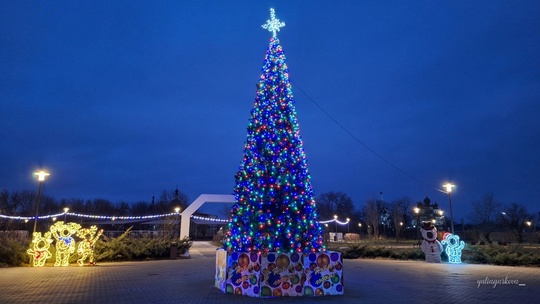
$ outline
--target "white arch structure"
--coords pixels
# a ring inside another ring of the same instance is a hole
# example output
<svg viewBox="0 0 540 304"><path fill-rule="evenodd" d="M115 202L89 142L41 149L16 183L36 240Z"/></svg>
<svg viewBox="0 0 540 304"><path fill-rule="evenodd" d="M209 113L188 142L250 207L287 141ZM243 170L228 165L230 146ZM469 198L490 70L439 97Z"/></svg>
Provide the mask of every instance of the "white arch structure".
<svg viewBox="0 0 540 304"><path fill-rule="evenodd" d="M191 216L197 210L205 203L235 203L235 199L234 195L205 194L201 194L198 198L189 205L181 214L181 221L180 238L189 237Z"/></svg>

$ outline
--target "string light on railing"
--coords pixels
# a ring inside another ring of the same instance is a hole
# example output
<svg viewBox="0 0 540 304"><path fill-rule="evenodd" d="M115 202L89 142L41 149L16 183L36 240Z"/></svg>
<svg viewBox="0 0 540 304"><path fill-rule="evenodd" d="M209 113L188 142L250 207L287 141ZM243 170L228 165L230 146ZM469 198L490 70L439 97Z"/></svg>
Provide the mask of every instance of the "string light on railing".
<svg viewBox="0 0 540 304"><path fill-rule="evenodd" d="M178 215L178 212L175 212L163 214L150 215L138 216L117 216L95 215L77 213L69 212L62 212L62 213L47 215L38 216L38 219L47 219L56 218L67 215L75 217L85 218L89 219L106 220L143 220L161 218L169 217ZM191 218L206 221L220 223L227 223L231 221L228 219L224 219L214 218L192 215ZM11 216L0 214L0 218L16 220L23 220L26 222L35 218L36 217L20 216ZM320 224L326 224L334 222L341 225L347 225L350 221L341 222L336 218L332 219L319 221Z"/></svg>
<svg viewBox="0 0 540 304"><path fill-rule="evenodd" d="M338 220L337 221L337 217L336 219L325 220L323 221L319 221L319 223L324 224L326 224L334 222L341 225L345 225L349 223L349 221L342 222Z"/></svg>
<svg viewBox="0 0 540 304"><path fill-rule="evenodd" d="M194 215L190 216L194 219L208 221L212 222L227 223L230 221L228 220L215 218L203 217Z"/></svg>

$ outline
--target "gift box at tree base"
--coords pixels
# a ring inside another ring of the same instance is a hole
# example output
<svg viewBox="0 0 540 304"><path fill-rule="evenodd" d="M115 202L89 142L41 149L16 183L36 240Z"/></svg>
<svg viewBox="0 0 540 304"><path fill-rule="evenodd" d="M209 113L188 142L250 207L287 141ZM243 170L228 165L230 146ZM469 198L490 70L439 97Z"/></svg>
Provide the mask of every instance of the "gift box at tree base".
<svg viewBox="0 0 540 304"><path fill-rule="evenodd" d="M327 252L303 254L299 253L278 253L274 252L266 253L228 252L220 248L216 253L216 269L215 286L225 293L264 298L287 296L315 296L340 295L344 294L343 275L343 262L341 252Z"/></svg>

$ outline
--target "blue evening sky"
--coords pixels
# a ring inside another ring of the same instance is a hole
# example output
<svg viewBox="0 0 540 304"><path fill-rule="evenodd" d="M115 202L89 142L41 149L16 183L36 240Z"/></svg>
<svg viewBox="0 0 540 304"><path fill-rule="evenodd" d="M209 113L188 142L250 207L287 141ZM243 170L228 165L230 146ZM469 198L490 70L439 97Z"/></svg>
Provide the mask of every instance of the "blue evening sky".
<svg viewBox="0 0 540 304"><path fill-rule="evenodd" d="M45 184L45 194L58 198L105 198L114 202L150 200L164 189L173 190L177 187L193 200L202 193L232 194L234 177L241 160L248 120L270 33L260 27L269 17L269 8L274 6L278 18L287 24L278 34L287 57L298 116L315 194L339 190L349 195L358 207L381 192L387 201L405 196L419 202L427 195L448 211L448 197L436 189L449 180L458 186L452 197L456 221L468 217L470 203L491 192L503 203L517 202L526 205L530 213L539 212L540 190L540 1L466 1L462 0L380 1L19 1L0 1L0 187L10 191L38 189L33 171L43 168L52 173ZM310 99L384 160L369 151L327 116Z"/></svg>

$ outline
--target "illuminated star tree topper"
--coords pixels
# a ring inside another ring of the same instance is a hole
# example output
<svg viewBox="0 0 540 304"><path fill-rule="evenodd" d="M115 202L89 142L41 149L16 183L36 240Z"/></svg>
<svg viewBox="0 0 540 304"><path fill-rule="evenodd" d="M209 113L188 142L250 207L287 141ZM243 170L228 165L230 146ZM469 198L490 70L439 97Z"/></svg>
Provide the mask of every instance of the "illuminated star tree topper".
<svg viewBox="0 0 540 304"><path fill-rule="evenodd" d="M270 10L270 18L271 19L267 20L266 24L262 25L262 28L266 29L271 32L272 32L273 36L273 37L277 37L277 32L279 32L281 27L285 27L285 23L279 21L281 20L277 19L276 20L275 11L272 7Z"/></svg>

